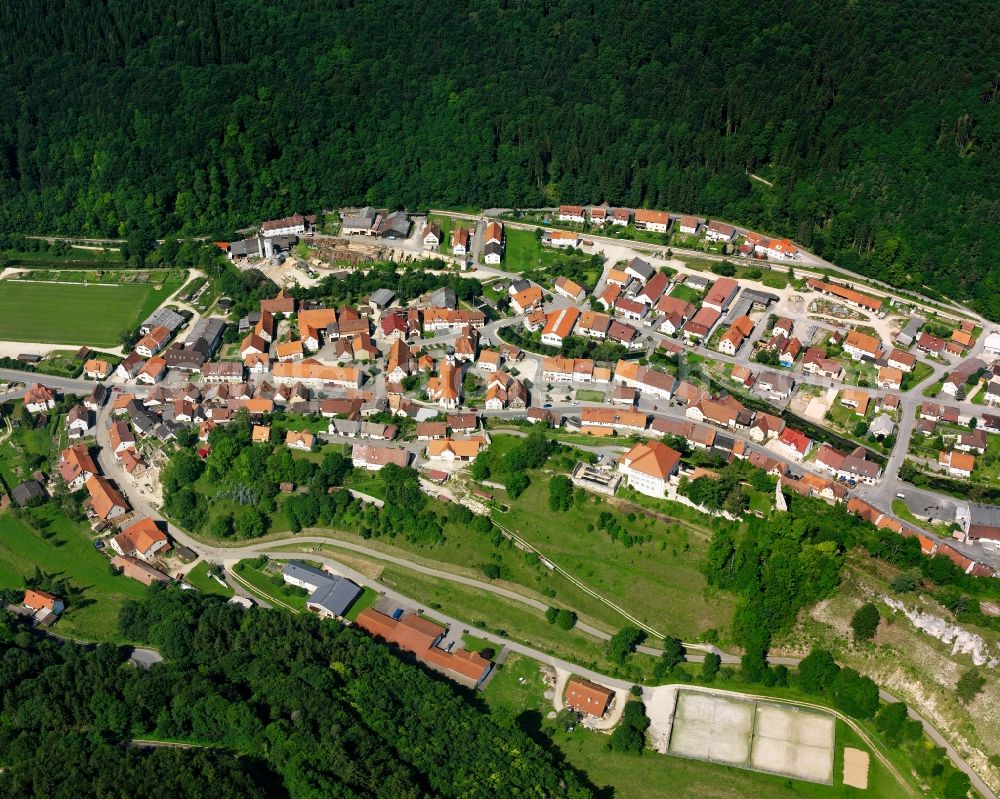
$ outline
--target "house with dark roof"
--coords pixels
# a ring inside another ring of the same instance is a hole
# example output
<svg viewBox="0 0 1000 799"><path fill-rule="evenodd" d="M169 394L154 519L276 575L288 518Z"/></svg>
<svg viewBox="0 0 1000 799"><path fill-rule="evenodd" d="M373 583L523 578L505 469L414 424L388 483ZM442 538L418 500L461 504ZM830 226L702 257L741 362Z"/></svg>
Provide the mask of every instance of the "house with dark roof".
<svg viewBox="0 0 1000 799"><path fill-rule="evenodd" d="M361 594L363 590L352 581L340 576L331 574L298 561L290 561L282 568L282 576L285 582L304 589L311 593L305 604L309 610L321 616L336 618L341 618Z"/></svg>

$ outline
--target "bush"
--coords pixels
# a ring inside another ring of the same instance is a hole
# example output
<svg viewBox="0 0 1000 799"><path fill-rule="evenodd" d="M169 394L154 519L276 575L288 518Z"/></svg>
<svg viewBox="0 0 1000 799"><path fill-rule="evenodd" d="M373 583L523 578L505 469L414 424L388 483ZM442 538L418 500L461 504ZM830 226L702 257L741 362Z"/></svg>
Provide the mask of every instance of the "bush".
<svg viewBox="0 0 1000 799"><path fill-rule="evenodd" d="M851 619L851 626L856 640L870 640L874 637L880 622L880 615L876 606L871 603L867 603L857 610Z"/></svg>
<svg viewBox="0 0 1000 799"><path fill-rule="evenodd" d="M985 680L974 667L964 671L957 682L956 689L957 694L962 702L967 704L973 700L979 693L985 685Z"/></svg>
<svg viewBox="0 0 1000 799"><path fill-rule="evenodd" d="M645 713L645 708L643 703L639 701L627 701L620 722L615 728L606 746L609 751L626 753L641 754L645 747L645 731L651 723Z"/></svg>
<svg viewBox="0 0 1000 799"><path fill-rule="evenodd" d="M719 671L721 663L721 657L715 653L709 653L705 655L702 667L701 676L704 681L710 683L714 681Z"/></svg>
<svg viewBox="0 0 1000 799"><path fill-rule="evenodd" d="M615 634L608 642L606 646L606 653L609 659L618 666L624 665L628 657L645 638L645 633L637 627L625 627Z"/></svg>

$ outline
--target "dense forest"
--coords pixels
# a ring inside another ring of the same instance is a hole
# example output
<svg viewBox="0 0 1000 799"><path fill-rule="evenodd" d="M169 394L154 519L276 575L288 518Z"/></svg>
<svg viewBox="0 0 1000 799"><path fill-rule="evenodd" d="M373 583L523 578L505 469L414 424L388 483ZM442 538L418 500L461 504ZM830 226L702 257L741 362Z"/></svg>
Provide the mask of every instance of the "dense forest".
<svg viewBox="0 0 1000 799"><path fill-rule="evenodd" d="M594 794L584 778L522 732L514 720L498 722L479 703L467 700L452 683L404 662L359 631L313 617L244 609L214 598L170 588L151 591L147 600L124 607L119 622L123 637L155 643L167 660L146 670L126 665L127 650L107 645L84 647L36 637L20 619L0 613L0 694L3 698L0 750L0 797L35 799L94 796L127 799L139 796L322 798L331 799L446 797L586 797ZM202 745L186 751L128 746L137 739L172 740Z"/></svg>
<svg viewBox="0 0 1000 799"><path fill-rule="evenodd" d="M265 217L359 201L414 208L429 205L525 206L564 201L656 206L717 216L794 238L837 263L904 285L972 297L980 310L1000 319L1000 269L990 259L1000 237L1000 59L991 0L856 0L821 4L804 0L740 0L695 6L625 0L614 6L567 0L486 0L362 3L346 0L276 5L256 0L189 0L145 5L113 0L23 0L0 9L0 229L113 235L141 231L222 234Z"/></svg>

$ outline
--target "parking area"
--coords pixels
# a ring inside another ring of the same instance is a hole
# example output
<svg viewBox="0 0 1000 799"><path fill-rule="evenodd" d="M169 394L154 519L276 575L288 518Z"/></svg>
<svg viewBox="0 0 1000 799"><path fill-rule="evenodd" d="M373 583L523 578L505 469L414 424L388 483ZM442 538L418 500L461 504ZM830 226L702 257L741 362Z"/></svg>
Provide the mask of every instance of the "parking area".
<svg viewBox="0 0 1000 799"><path fill-rule="evenodd" d="M669 754L751 769L832 785L834 755L835 721L832 716L795 707L732 697L683 690L678 693L667 750Z"/></svg>

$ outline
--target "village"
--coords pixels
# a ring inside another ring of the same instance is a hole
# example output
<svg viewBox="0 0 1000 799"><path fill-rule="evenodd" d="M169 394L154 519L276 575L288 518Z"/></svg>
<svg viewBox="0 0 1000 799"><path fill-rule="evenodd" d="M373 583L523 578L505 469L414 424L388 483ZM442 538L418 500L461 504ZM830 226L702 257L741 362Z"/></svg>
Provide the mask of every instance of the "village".
<svg viewBox="0 0 1000 799"><path fill-rule="evenodd" d="M783 510L786 491L840 505L876 526L918 539L925 555L944 555L966 574L994 577L1000 564L1000 509L902 481L903 465L931 480L967 479L993 468L1000 433L1000 336L974 321L826 273L788 240L774 240L718 221L651 211L563 205L544 216L551 228L512 219L448 217L449 233L429 217L365 208L340 212L333 246L311 216L266 221L250 238L216 244L238 268L267 274L278 290L247 313L233 314L225 297L198 319L168 301L143 320L135 346L114 363L86 350L80 379L26 377L3 369L7 398L19 397L27 420L42 426L62 411L68 442L51 474L36 471L10 488L10 503L27 507L63 490L84 493L83 509L100 548L118 573L145 584L185 581L205 548L163 516L162 472L173 442L196 435L199 457L209 456L213 429L249 417L253 442L308 457L336 448L360 471L413 467L425 494L488 515L496 496L470 476L469 466L490 447L498 429L542 429L586 455L567 474L576 488L611 497L623 488L731 518L760 509L708 510L687 497L683 486L718 472L694 464L681 452L702 452L719 463L746 461L778 480L767 509ZM434 622L404 596L385 594L357 609L366 588L362 575L290 555L279 573L285 584L301 590L307 611L346 620L469 688L483 689L495 671L496 650L467 650L457 620ZM375 257L362 249L344 263L323 261L316 253L351 253L344 241L379 239L380 254L443 276L476 277L482 293L470 299L445 285L401 302L394 285L380 285L341 305L296 297L328 274L366 273ZM621 685L600 683L600 674L562 671L553 702L570 707L599 728L612 727L626 700ZM573 255L566 267L508 270L512 234L522 247L527 230L541 250ZM50 626L65 609L61 596L29 588L18 611ZM683 246L644 246L603 239L598 232L618 226L659 236ZM699 246L717 259L696 269L676 253ZM353 487L350 494L366 504L381 501ZM231 601L247 604L260 600L242 590Z"/></svg>

